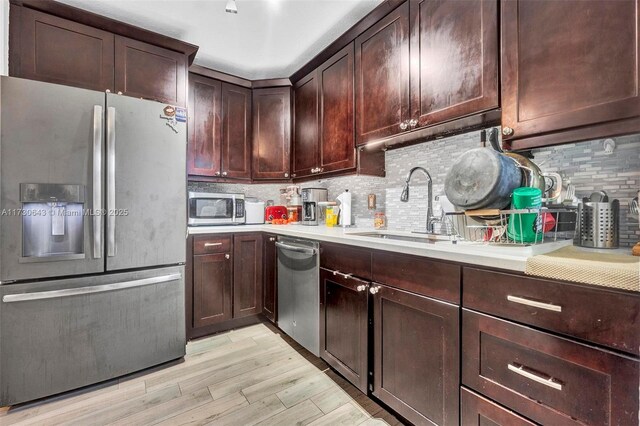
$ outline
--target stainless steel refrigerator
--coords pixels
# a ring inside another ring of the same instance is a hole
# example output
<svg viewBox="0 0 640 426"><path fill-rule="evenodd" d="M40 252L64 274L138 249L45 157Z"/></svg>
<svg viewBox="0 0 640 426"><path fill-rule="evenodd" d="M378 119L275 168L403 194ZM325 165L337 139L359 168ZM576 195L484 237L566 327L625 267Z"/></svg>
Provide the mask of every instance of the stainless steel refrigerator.
<svg viewBox="0 0 640 426"><path fill-rule="evenodd" d="M118 95L8 77L0 77L0 406L11 405L99 382L184 356L185 351L184 274L186 227L186 124L173 106Z"/></svg>

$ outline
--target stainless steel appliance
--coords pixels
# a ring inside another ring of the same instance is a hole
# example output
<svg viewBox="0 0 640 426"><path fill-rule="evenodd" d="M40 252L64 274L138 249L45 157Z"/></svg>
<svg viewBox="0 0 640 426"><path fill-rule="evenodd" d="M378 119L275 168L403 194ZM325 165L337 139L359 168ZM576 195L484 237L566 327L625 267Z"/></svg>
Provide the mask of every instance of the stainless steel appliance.
<svg viewBox="0 0 640 426"><path fill-rule="evenodd" d="M182 357L185 353L184 282L186 211L186 123L163 115L164 104L134 98L9 77L0 77L0 238L0 406L11 405L81 387Z"/></svg>
<svg viewBox="0 0 640 426"><path fill-rule="evenodd" d="M222 225L231 225L244 224L246 219L245 210L245 198L243 194L233 193L217 193L195 192L189 192L188 213L188 225L193 226Z"/></svg>
<svg viewBox="0 0 640 426"><path fill-rule="evenodd" d="M326 188L304 188L301 193L302 197L302 225L311 225L316 226L321 223L324 217L324 207L318 203L327 202L328 198L328 192Z"/></svg>
<svg viewBox="0 0 640 426"><path fill-rule="evenodd" d="M286 333L315 355L319 357L319 244L315 241L283 237L278 237L276 244L277 251L278 301L278 326Z"/></svg>

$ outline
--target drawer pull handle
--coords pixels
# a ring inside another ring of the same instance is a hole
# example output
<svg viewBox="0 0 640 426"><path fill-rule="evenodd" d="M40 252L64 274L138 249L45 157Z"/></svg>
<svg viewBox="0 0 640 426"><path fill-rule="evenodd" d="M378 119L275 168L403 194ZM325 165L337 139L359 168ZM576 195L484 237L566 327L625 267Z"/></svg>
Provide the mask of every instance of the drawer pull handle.
<svg viewBox="0 0 640 426"><path fill-rule="evenodd" d="M562 384L558 383L552 378L548 378L548 379L532 373L524 369L524 366L518 366L511 364L507 364L508 370L536 382L552 388L558 390L562 390Z"/></svg>
<svg viewBox="0 0 640 426"><path fill-rule="evenodd" d="M335 270L334 269L333 274L334 276L339 275L346 279L350 279L352 276L352 274L350 273L343 273L339 271Z"/></svg>
<svg viewBox="0 0 640 426"><path fill-rule="evenodd" d="M223 244L219 242L215 243L206 243L205 242L204 247L206 247L221 246Z"/></svg>
<svg viewBox="0 0 640 426"><path fill-rule="evenodd" d="M535 307L551 311L558 312L562 312L562 307L558 305L547 303L540 302L516 296L508 295L507 298L508 301L529 306Z"/></svg>

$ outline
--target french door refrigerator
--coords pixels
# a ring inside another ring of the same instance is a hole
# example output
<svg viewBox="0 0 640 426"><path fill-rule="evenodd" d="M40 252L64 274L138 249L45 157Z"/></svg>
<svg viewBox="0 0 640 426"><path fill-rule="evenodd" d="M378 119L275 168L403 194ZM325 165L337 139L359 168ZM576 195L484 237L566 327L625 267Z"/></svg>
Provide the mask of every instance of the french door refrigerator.
<svg viewBox="0 0 640 426"><path fill-rule="evenodd" d="M10 77L0 77L0 406L11 405L103 381L185 356L184 275L186 224L186 123L174 114L177 108L150 101Z"/></svg>

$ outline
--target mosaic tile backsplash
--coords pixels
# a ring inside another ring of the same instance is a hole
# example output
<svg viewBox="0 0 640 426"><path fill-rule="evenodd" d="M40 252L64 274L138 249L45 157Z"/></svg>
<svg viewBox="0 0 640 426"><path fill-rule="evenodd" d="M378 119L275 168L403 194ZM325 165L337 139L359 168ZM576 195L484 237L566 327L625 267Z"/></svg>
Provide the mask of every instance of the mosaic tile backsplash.
<svg viewBox="0 0 640 426"><path fill-rule="evenodd" d="M367 194L376 194L378 211L384 211L387 217L388 230L410 230L425 227L427 199L426 177L418 173L414 174L411 184L410 200L406 204L399 200L407 173L413 166L422 166L430 172L433 180L434 196L444 194L444 181L450 166L462 153L479 146L480 131L468 133L386 152L386 177L350 176L317 180L304 183L301 187L327 187L330 199L334 199L347 188L353 195L353 215L357 226L372 227L375 211L367 208ZM543 171L560 173L564 180L568 179L575 185L577 198L587 196L594 190L605 190L611 199L620 199L620 246L631 246L640 240L638 217L630 214L629 204L640 188L640 134L614 138L616 149L610 154L605 153L602 139L533 150L534 160ZM286 186L282 184L222 184L191 182L188 188L207 191L238 192L264 200L280 201L280 189ZM434 203L435 214L439 214L439 203Z"/></svg>

